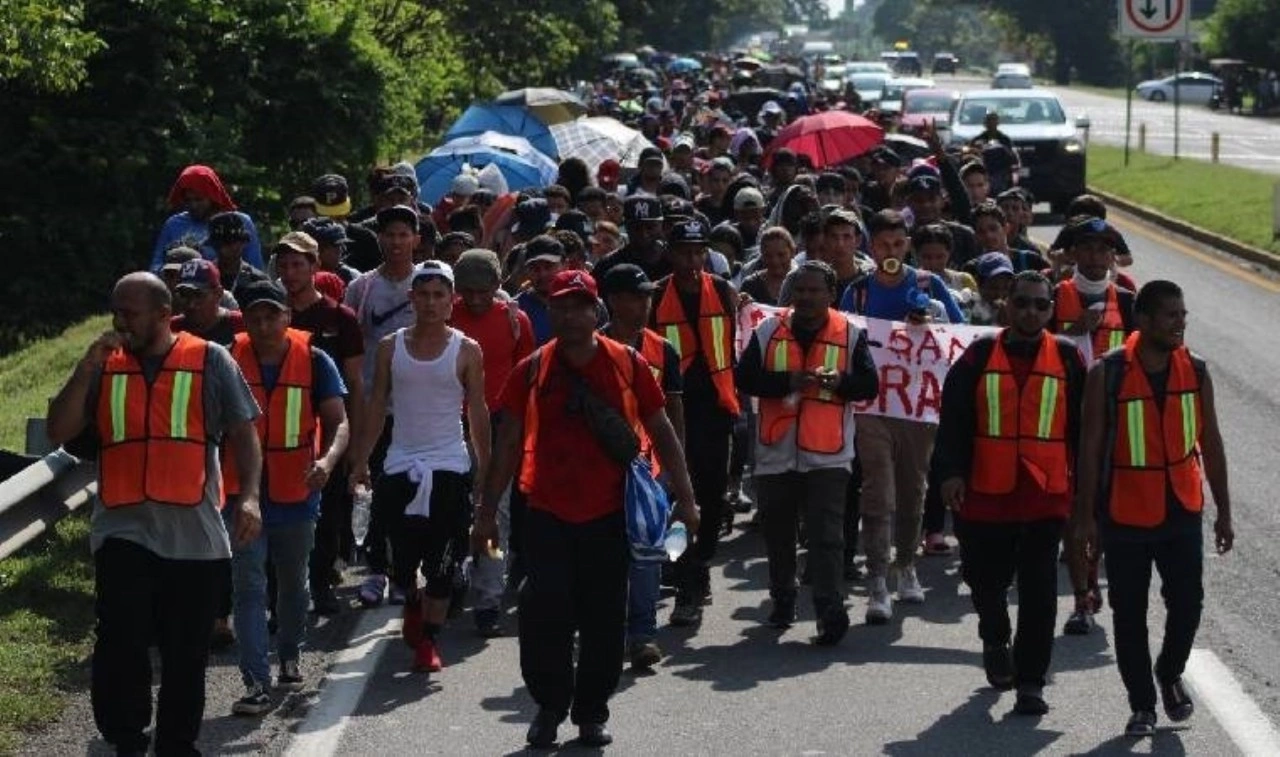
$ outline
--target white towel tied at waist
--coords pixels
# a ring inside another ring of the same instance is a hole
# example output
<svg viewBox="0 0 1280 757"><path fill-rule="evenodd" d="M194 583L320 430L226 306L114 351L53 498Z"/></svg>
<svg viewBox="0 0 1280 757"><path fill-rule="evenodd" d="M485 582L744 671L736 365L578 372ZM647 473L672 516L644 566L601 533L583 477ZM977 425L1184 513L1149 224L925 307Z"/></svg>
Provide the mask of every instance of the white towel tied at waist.
<svg viewBox="0 0 1280 757"><path fill-rule="evenodd" d="M429 461L422 459L407 460L402 463L387 466L383 471L387 474L407 473L409 481L418 485L415 495L405 508L404 514L408 516L429 517L434 475L435 470L429 466Z"/></svg>

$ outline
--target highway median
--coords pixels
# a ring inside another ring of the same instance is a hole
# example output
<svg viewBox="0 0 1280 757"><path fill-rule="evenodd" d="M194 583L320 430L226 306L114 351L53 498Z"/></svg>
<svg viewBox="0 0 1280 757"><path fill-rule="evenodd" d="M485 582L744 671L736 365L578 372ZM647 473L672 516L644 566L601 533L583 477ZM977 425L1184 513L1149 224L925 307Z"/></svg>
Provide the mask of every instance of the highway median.
<svg viewBox="0 0 1280 757"><path fill-rule="evenodd" d="M1131 151L1129 167L1124 166L1123 147L1095 144L1089 145L1088 180L1089 189L1128 206L1123 208L1199 241L1271 268L1280 268L1280 240L1273 239L1273 205L1274 187L1280 176L1243 168L1184 158L1176 161L1171 157Z"/></svg>

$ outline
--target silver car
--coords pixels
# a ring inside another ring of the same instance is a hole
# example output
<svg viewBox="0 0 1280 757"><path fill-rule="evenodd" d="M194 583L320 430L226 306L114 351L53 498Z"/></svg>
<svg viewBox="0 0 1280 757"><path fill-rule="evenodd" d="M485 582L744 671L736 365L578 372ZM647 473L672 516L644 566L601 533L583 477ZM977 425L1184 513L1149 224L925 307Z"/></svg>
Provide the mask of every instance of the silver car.
<svg viewBox="0 0 1280 757"><path fill-rule="evenodd" d="M1180 103L1199 105L1207 104L1215 91L1222 83L1220 79L1212 74L1200 72L1186 72L1176 76L1169 76L1162 79L1144 81L1138 84L1135 90L1141 98L1154 102L1175 102L1175 80L1177 84L1177 98Z"/></svg>

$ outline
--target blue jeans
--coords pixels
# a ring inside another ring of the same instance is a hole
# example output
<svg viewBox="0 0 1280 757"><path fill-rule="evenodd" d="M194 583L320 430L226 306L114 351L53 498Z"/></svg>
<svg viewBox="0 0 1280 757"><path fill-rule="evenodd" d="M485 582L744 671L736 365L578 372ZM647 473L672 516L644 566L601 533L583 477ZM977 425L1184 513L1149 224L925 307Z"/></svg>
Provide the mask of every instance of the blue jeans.
<svg viewBox="0 0 1280 757"><path fill-rule="evenodd" d="M644 643L651 642L656 638L657 628L657 619L656 606L660 593L661 561L642 561L634 559L630 562L627 625L627 637L629 643Z"/></svg>
<svg viewBox="0 0 1280 757"><path fill-rule="evenodd" d="M278 657L281 662L297 660L305 631L309 601L308 578L310 553L314 544L315 522L307 521L264 527L258 538L244 548L233 545L232 569L234 592L234 626L238 643L241 673L246 686L256 683L268 686L271 681L268 658L270 642L267 627L267 580L265 566L269 552L274 567L277 589L276 613L279 625L277 637Z"/></svg>

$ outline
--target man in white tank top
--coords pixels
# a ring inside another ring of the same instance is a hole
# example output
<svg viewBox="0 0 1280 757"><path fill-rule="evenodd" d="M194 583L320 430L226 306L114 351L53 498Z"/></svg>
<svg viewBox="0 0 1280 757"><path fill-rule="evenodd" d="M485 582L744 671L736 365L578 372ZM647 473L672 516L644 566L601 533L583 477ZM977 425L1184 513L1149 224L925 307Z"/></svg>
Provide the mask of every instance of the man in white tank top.
<svg viewBox="0 0 1280 757"><path fill-rule="evenodd" d="M442 666L435 639L446 617L458 555L467 548L472 480L485 476L490 458L490 423L485 398L482 354L478 344L447 325L453 304L453 272L446 264L427 260L410 280L410 299L415 315L415 325L391 333L379 342L365 428L361 429L352 452L356 463L351 476L352 485L370 484L369 455L381 432L389 401L396 420L382 473L375 484L374 497L383 513L396 518L386 526L393 539L394 580L406 589L403 636L415 649L414 670L438 672ZM474 472L462 425L464 407L475 458ZM425 588L417 588L419 570L425 578Z"/></svg>

